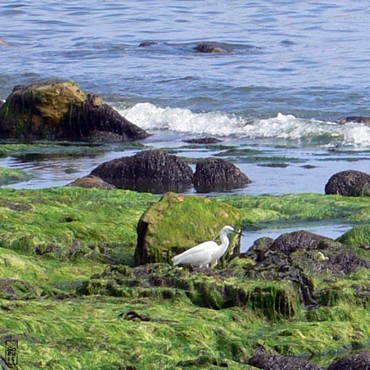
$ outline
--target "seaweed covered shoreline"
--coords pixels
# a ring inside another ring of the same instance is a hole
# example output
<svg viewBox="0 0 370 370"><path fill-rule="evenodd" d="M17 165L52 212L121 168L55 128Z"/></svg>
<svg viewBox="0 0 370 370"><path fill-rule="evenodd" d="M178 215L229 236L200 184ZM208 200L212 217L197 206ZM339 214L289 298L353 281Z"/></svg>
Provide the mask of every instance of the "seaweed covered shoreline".
<svg viewBox="0 0 370 370"><path fill-rule="evenodd" d="M205 271L173 267L167 263L155 263L135 267L134 255L137 239L136 228L141 215L161 198L157 195L118 190L107 191L67 187L38 190L0 189L1 312L2 339L15 338L19 340L19 362L25 368L68 368L143 369L152 368L153 362L160 368L248 368L247 363L259 347L276 354L309 358L323 367L349 349L368 348L370 335L369 292L369 268L361 266L348 274L337 274L325 269L311 276L316 304L310 307L302 303L295 283L288 279L265 279L252 254L233 259L225 266ZM313 194L288 194L281 196L239 196L217 197L216 201L228 203L239 210L244 228L286 220L303 220L339 218L349 219L357 226L343 237L356 257L369 262L369 250L363 247L369 239L370 206L368 197L354 198ZM321 255L316 251L295 251L292 256L294 263L308 273L314 260ZM319 250L326 256L328 250Z"/></svg>

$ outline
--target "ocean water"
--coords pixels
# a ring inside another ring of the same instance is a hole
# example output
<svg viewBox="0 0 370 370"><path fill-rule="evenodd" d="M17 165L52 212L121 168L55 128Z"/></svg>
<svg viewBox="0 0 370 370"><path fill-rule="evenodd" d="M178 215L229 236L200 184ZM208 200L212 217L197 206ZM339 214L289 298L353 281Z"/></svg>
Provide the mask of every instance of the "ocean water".
<svg viewBox="0 0 370 370"><path fill-rule="evenodd" d="M215 155L234 161L253 182L246 188L234 192L248 194L306 192L324 193L324 186L332 174L349 168L369 172L370 146L370 126L360 123L336 124L335 120L348 116L370 116L370 39L368 35L369 8L367 2L357 0L329 2L253 1L161 1L157 0L135 1L84 0L56 2L23 0L19 1L2 1L0 5L0 99L6 99L14 85L50 80L74 80L85 90L97 93L128 119L154 134L142 143L148 148L173 148L182 156L200 158ZM26 159L14 157L0 159L0 165L25 169L37 177L33 180L13 186L36 188L62 185L88 173L101 162L121 156L134 154L135 150L115 150L96 156ZM214 136L223 140L223 144L240 150L239 154L213 148L188 148L182 140L201 136ZM203 42L211 43L225 51L209 54L195 52L194 47ZM149 46L139 46L146 41Z"/></svg>

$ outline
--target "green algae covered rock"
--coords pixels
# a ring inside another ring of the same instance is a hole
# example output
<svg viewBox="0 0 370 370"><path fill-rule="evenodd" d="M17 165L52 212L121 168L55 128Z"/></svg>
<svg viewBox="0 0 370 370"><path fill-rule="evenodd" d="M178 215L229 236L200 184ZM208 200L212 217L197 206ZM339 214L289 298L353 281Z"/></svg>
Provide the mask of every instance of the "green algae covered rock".
<svg viewBox="0 0 370 370"><path fill-rule="evenodd" d="M38 140L42 139L57 140L84 140L118 142L143 139L148 136L146 132L128 121L112 108L103 102L102 99L92 94L86 94L75 82L56 82L54 83L43 83L26 86L15 86L12 92L0 109L0 137L27 140Z"/></svg>
<svg viewBox="0 0 370 370"><path fill-rule="evenodd" d="M137 265L156 262L168 262L173 255L180 253L187 249L204 241L209 240L218 235L223 226L227 225L231 225L237 228L240 226L240 218L239 211L231 206L223 203L217 202L209 198L204 198L193 196L181 196L174 193L166 193L159 202L150 207L140 219L137 230L138 234L138 241L135 253L135 259ZM239 250L232 246L228 249L230 254L238 254Z"/></svg>
<svg viewBox="0 0 370 370"><path fill-rule="evenodd" d="M26 181L32 178L33 177L25 172L25 171L14 169L0 167L0 186L15 183Z"/></svg>
<svg viewBox="0 0 370 370"><path fill-rule="evenodd" d="M100 295L135 298L146 297L169 299L189 299L195 306L211 308L217 310L232 307L243 307L253 310L257 315L274 321L286 318L293 318L300 310L300 303L298 291L296 291L292 282L286 281L275 282L271 281L245 279L234 271L230 269L214 271L210 269L195 269L191 271L179 267L174 268L166 264L152 264L133 268L125 266L108 266L103 273L94 275L89 281L84 282L77 292L82 295Z"/></svg>
<svg viewBox="0 0 370 370"><path fill-rule="evenodd" d="M370 225L361 225L363 226L359 226L355 227L348 231L339 238L338 237L338 241L344 244L360 247L365 246L367 246L367 250L368 249L370 248Z"/></svg>

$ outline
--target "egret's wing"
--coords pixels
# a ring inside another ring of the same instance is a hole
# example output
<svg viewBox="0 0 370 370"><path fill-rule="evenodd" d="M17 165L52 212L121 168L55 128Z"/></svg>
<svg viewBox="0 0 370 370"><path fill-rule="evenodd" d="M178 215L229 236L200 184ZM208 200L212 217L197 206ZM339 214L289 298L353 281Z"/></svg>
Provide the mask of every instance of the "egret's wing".
<svg viewBox="0 0 370 370"><path fill-rule="evenodd" d="M211 258L211 255L217 245L214 241L206 241L172 258L174 265L180 264L184 264L201 265Z"/></svg>

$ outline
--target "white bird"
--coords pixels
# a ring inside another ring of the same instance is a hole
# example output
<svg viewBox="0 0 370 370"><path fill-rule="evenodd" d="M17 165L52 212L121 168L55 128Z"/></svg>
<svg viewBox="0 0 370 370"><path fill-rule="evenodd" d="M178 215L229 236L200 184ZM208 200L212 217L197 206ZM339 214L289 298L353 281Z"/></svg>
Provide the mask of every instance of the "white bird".
<svg viewBox="0 0 370 370"><path fill-rule="evenodd" d="M233 233L243 235L242 233L237 231L231 226L228 225L223 227L220 233L220 237L222 242L219 246L215 241L207 241L200 244L191 248L180 254L175 256L171 259L174 265L185 264L189 264L195 267L209 267L213 263L219 260L224 255L228 248L230 243L228 236L228 234Z"/></svg>

